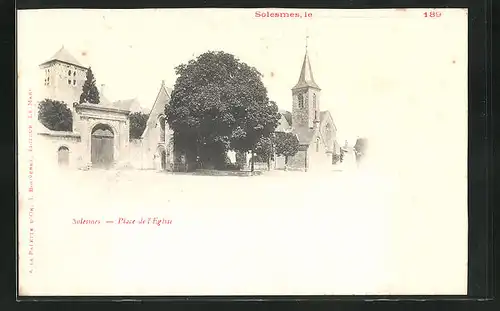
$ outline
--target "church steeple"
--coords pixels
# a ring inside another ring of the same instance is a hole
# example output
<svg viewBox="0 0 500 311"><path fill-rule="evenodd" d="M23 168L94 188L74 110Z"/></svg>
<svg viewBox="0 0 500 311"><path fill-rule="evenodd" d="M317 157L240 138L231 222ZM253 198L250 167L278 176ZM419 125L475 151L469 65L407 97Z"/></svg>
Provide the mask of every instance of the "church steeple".
<svg viewBox="0 0 500 311"><path fill-rule="evenodd" d="M320 102L319 98L321 90L314 80L307 49L307 36L306 38L306 50L298 82L292 89L293 106L292 111L292 125L296 128L302 127L309 128L317 127L320 119Z"/></svg>
<svg viewBox="0 0 500 311"><path fill-rule="evenodd" d="M315 83L312 71L307 48L307 36L306 38L306 49L304 58L300 74L299 79L297 83L292 89L292 90L301 88L310 87L320 89L318 85Z"/></svg>

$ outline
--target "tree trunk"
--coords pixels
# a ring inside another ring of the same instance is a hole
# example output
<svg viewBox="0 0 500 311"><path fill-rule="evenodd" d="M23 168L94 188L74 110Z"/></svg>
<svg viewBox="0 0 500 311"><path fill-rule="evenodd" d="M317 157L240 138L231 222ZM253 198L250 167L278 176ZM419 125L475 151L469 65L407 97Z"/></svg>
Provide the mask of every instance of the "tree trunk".
<svg viewBox="0 0 500 311"><path fill-rule="evenodd" d="M305 155L305 162L304 160L305 168L306 173L308 169L308 160L307 162L308 157L308 153L306 150Z"/></svg>
<svg viewBox="0 0 500 311"><path fill-rule="evenodd" d="M288 168L288 157L289 156L285 155L285 165L284 170L286 171Z"/></svg>
<svg viewBox="0 0 500 311"><path fill-rule="evenodd" d="M255 156L252 148L251 153L251 172L254 172L254 164L255 158L254 160Z"/></svg>
<svg viewBox="0 0 500 311"><path fill-rule="evenodd" d="M268 171L272 170L270 169L271 163L271 161L270 156L267 160Z"/></svg>

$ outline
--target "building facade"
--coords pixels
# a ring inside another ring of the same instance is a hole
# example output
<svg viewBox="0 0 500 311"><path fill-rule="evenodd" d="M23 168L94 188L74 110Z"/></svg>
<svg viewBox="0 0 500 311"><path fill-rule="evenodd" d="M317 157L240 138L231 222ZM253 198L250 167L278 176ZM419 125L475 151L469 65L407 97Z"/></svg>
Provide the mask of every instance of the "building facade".
<svg viewBox="0 0 500 311"><path fill-rule="evenodd" d="M106 98L105 84L100 86L100 104L79 103L82 87L86 79L87 68L81 65L63 46L53 57L39 66L44 74L44 98L64 102L73 115L73 131L63 132L52 131L38 123L39 148L44 148L45 163L76 168L107 167L164 170L179 169L175 166L182 161L174 152L173 133L165 119L164 110L170 101L172 90L162 83L151 109L146 111L141 106L137 99L128 99L112 102ZM294 157L275 157L274 167L279 169L286 167L298 170L312 170L330 168L333 162L333 156L341 153L336 137L337 130L330 112L321 110L321 90L314 79L308 55L306 51L297 84L292 89L292 111L281 111L281 119L276 131L289 132L295 134L299 142L299 151ZM130 114L136 112L145 112L149 113L146 128L139 139L130 139Z"/></svg>
<svg viewBox="0 0 500 311"><path fill-rule="evenodd" d="M164 119L163 112L170 99L170 91L162 83L156 100L149 114L149 118L146 129L140 139L130 139L129 135L130 123L130 113L144 111L137 99L128 99L112 102L105 96L105 86L101 85L99 104L79 103L82 87L86 79L87 68L81 65L63 46L53 57L40 65L44 77L43 98L51 99L62 102L70 109L73 117L73 126L72 131L53 131L48 129L38 121L37 128L37 144L40 151L36 154L43 158L42 162L49 167L55 165L73 168L88 169L92 167L104 167L150 169L165 170L170 168L173 160L172 144L169 144L171 133Z"/></svg>
<svg viewBox="0 0 500 311"><path fill-rule="evenodd" d="M314 79L311 65L308 54L306 50L297 84L291 89L292 97L292 111L280 111L282 117L276 131L289 132L296 134L299 144L299 150L296 155L287 159L286 166L291 169L304 170L315 170L328 169L334 163L334 156L340 154L340 147L337 141L336 135L337 131L334 121L330 112L321 110L321 89ZM284 168L285 164L285 157L276 157L275 168Z"/></svg>

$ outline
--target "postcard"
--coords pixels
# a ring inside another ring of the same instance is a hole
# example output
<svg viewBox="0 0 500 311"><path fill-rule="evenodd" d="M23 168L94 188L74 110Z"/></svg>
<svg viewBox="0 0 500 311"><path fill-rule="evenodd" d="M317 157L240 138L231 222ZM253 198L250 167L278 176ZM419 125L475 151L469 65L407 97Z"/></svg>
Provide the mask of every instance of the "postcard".
<svg viewBox="0 0 500 311"><path fill-rule="evenodd" d="M18 229L19 296L115 296L422 295L466 295L467 291L468 233L467 204L467 9L258 9L19 10L17 31Z"/></svg>

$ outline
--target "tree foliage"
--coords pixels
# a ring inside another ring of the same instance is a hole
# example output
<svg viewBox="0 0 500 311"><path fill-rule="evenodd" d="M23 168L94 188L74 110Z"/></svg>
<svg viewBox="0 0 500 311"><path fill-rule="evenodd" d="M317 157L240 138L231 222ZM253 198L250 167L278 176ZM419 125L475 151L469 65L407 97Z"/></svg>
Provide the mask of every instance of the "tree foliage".
<svg viewBox="0 0 500 311"><path fill-rule="evenodd" d="M287 164L288 157L293 156L299 151L299 143L298 139L296 135L290 132L276 132L274 138L274 142L275 153L278 155L285 156L285 161Z"/></svg>
<svg viewBox="0 0 500 311"><path fill-rule="evenodd" d="M141 112L136 112L131 114L130 115L129 117L130 123L129 131L130 135L130 139L139 139L145 130L149 115Z"/></svg>
<svg viewBox="0 0 500 311"><path fill-rule="evenodd" d="M84 103L99 104L100 102L100 97L98 89L96 85L96 80L92 71L90 67L89 67L86 73L86 79L82 88L82 94L81 92L79 103Z"/></svg>
<svg viewBox="0 0 500 311"><path fill-rule="evenodd" d="M198 159L204 164L210 164L216 167L223 165L227 150L245 152L254 148L261 137L269 137L279 123L278 106L273 102L269 101L266 89L261 80L262 75L254 68L242 62L232 55L227 53L210 51L201 55L197 58L174 68L178 76L172 94L170 104L166 106L165 112L169 126L174 132L177 150L184 152L189 159Z"/></svg>
<svg viewBox="0 0 500 311"><path fill-rule="evenodd" d="M254 149L255 155L256 155L254 160L260 159L260 162L266 162L268 166L268 169L270 169L270 161L272 157L274 148L273 147L273 143L271 138L269 137L261 137L257 143L256 144Z"/></svg>
<svg viewBox="0 0 500 311"><path fill-rule="evenodd" d="M73 123L73 118L71 110L67 106L64 102L49 99L45 99L39 103L38 108L38 120L46 127L51 130L58 131L72 131Z"/></svg>

